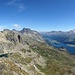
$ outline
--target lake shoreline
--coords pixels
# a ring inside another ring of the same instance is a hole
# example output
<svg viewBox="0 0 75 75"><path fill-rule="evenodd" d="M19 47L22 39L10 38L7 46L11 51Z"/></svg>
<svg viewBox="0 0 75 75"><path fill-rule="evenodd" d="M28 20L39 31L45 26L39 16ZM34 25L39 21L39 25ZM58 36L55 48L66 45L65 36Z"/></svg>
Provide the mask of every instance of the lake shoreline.
<svg viewBox="0 0 75 75"><path fill-rule="evenodd" d="M67 46L74 47L75 47L75 45L71 44L67 44Z"/></svg>

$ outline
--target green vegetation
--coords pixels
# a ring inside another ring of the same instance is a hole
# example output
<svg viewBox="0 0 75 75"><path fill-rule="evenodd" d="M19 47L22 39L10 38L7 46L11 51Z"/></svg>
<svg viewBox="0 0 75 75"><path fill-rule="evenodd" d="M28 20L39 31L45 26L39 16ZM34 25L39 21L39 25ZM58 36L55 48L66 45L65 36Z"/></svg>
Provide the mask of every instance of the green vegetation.
<svg viewBox="0 0 75 75"><path fill-rule="evenodd" d="M24 48L20 50L23 52L26 53L26 50Z"/></svg>
<svg viewBox="0 0 75 75"><path fill-rule="evenodd" d="M40 73L35 70L34 66L30 66L30 70L32 70L33 71L35 75L42 75Z"/></svg>
<svg viewBox="0 0 75 75"><path fill-rule="evenodd" d="M38 64L35 65L41 70L41 71L47 75L66 75L64 74L68 75L69 69L75 66L75 62L74 64L75 61L74 60L75 56L73 59L73 56L71 60L69 53L68 55L66 51L65 53L59 50L55 49L50 49L40 46L39 47L37 46L36 48L32 48L33 51L38 53L44 57L46 58L46 66L44 68Z"/></svg>
<svg viewBox="0 0 75 75"><path fill-rule="evenodd" d="M29 74L20 68L16 65L14 64L15 63L7 59L4 59L4 61L0 63L0 75L16 75L14 74L21 75L29 75Z"/></svg>
<svg viewBox="0 0 75 75"><path fill-rule="evenodd" d="M23 48L23 49L20 50L25 53L27 52L31 52L31 50L27 50Z"/></svg>
<svg viewBox="0 0 75 75"><path fill-rule="evenodd" d="M19 53L13 53L10 57L10 59L17 63L20 63L26 65L26 64L31 62L32 60L32 58L26 57L27 58L21 57L23 56Z"/></svg>

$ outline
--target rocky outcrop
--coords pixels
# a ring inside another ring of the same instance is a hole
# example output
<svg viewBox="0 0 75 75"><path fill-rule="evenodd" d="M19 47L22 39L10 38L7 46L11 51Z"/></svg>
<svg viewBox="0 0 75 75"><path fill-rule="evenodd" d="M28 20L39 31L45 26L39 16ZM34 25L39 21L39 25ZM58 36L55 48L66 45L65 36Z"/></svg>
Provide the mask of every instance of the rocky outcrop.
<svg viewBox="0 0 75 75"><path fill-rule="evenodd" d="M75 71L75 56L70 55L65 51L61 50L63 51L57 49L53 47L48 45L45 41L37 31L31 30L27 28L23 28L21 31L13 30L6 29L0 32L0 60L0 75L73 75L75 74L74 69Z"/></svg>
<svg viewBox="0 0 75 75"><path fill-rule="evenodd" d="M28 28L23 28L20 32L24 34L25 33L30 34L34 34L32 33L36 32Z"/></svg>
<svg viewBox="0 0 75 75"><path fill-rule="evenodd" d="M28 50L29 48L29 45L38 45L42 43L46 43L42 37L41 37L39 33L33 30L27 29L28 28L24 28L20 31L19 31L12 29L14 30L4 29L4 30L0 32L1 37L0 38L0 52L3 52L5 50L18 49L19 50L26 47ZM27 48L27 47L28 47L28 48Z"/></svg>

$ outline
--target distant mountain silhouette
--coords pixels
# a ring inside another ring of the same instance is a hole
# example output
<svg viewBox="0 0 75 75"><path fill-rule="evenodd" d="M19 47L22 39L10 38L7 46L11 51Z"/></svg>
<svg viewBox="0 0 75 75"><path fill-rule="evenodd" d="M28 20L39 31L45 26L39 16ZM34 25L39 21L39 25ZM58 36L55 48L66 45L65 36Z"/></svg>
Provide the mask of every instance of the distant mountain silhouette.
<svg viewBox="0 0 75 75"><path fill-rule="evenodd" d="M57 31L45 32L39 33L45 38L49 38L55 40L57 40L59 42L69 44L75 44L75 29L72 30L64 32L62 31Z"/></svg>

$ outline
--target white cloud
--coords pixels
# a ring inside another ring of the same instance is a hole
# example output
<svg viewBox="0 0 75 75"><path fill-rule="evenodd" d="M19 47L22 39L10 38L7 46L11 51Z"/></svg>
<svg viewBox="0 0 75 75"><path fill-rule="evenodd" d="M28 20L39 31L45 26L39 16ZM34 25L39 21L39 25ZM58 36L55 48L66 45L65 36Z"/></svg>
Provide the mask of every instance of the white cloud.
<svg viewBox="0 0 75 75"><path fill-rule="evenodd" d="M4 27L2 26L0 26L0 29Z"/></svg>
<svg viewBox="0 0 75 75"><path fill-rule="evenodd" d="M15 5L16 0L13 0L7 3L9 5Z"/></svg>
<svg viewBox="0 0 75 75"><path fill-rule="evenodd" d="M20 25L18 24L14 24L14 27L19 28L20 28Z"/></svg>
<svg viewBox="0 0 75 75"><path fill-rule="evenodd" d="M0 26L0 30L3 30L5 28L2 26Z"/></svg>
<svg viewBox="0 0 75 75"><path fill-rule="evenodd" d="M22 0L11 0L11 1L7 3L7 5L12 6L14 6L18 8L19 9L18 12L23 12L21 11L25 10L26 7L25 6L21 1Z"/></svg>
<svg viewBox="0 0 75 75"><path fill-rule="evenodd" d="M23 4L19 6L19 12L20 12L26 9Z"/></svg>

